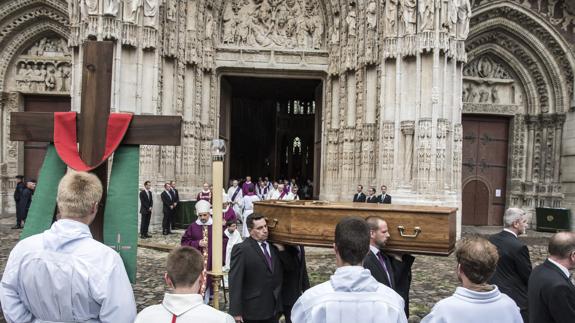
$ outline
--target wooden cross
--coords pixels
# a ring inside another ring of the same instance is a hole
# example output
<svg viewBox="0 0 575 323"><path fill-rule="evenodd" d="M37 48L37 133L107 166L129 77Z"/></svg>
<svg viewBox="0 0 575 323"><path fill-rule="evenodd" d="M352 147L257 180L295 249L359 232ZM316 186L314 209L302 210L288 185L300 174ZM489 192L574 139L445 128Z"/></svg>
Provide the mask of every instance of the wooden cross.
<svg viewBox="0 0 575 323"><path fill-rule="evenodd" d="M80 156L88 166L97 165L104 154L106 139L106 132L110 109L114 43L110 41L87 41L84 45L82 80L81 113L78 118L78 136ZM178 116L156 116L134 115L122 144L143 145L180 145L181 139L181 128L182 118ZM10 135L10 141L53 141L54 123L54 113L34 112L15 112L11 114ZM106 199L107 177L108 166L107 161L92 171L101 179L104 190L99 210L94 221L90 227L94 238L99 241L103 241L103 225L104 203Z"/></svg>

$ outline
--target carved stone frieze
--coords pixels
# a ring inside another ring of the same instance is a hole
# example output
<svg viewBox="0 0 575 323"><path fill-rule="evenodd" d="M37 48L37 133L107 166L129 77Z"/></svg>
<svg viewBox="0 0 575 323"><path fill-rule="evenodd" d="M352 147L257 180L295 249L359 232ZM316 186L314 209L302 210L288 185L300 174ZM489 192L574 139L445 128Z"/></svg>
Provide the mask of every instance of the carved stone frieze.
<svg viewBox="0 0 575 323"><path fill-rule="evenodd" d="M465 65L463 71L463 75L467 76L484 78L507 79L513 79L509 73L506 69L502 64L495 62L489 55L485 55L477 58Z"/></svg>
<svg viewBox="0 0 575 323"><path fill-rule="evenodd" d="M294 0L231 0L225 2L221 25L222 31L221 44L227 46L257 47L270 48L290 48L318 50L325 47L324 20L319 1L313 0L306 1Z"/></svg>

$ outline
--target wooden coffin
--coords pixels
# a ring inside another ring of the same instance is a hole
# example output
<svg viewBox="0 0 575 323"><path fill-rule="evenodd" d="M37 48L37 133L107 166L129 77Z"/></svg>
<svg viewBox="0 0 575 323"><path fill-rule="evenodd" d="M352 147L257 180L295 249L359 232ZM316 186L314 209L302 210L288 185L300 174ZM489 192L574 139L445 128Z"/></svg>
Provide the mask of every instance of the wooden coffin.
<svg viewBox="0 0 575 323"><path fill-rule="evenodd" d="M366 218L372 215L382 216L388 224L390 238L387 243L387 250L397 252L447 256L453 251L456 238L456 214L457 208L430 206L412 206L388 204L357 203L347 202L301 201L287 201L271 200L254 203L254 211L267 217L271 241L280 243L322 247L332 247L334 241L335 225L344 217L352 215Z"/></svg>

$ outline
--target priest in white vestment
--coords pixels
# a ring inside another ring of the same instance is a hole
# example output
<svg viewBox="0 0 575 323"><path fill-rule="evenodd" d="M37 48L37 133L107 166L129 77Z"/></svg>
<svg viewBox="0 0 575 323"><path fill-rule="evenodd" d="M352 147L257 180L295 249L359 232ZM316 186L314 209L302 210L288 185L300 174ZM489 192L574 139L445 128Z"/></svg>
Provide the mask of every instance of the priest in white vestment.
<svg viewBox="0 0 575 323"><path fill-rule="evenodd" d="M278 189L274 191L270 198L272 200L288 200L289 194L289 192L285 190L285 188L284 184L279 184L278 187Z"/></svg>
<svg viewBox="0 0 575 323"><path fill-rule="evenodd" d="M247 219L248 215L252 214L254 210L254 207L253 202L258 201L260 200L258 196L254 193L254 188L249 186L247 195L244 196L242 201L243 205L242 222L243 222L242 229L242 235L244 238L249 236L249 234L247 226L245 220Z"/></svg>
<svg viewBox="0 0 575 323"><path fill-rule="evenodd" d="M230 199L232 206L233 209L236 214L236 216L239 220L242 216L242 210L243 206L242 202L243 196L242 189L239 185L238 181L233 179L232 184L232 185L228 190L227 194Z"/></svg>
<svg viewBox="0 0 575 323"><path fill-rule="evenodd" d="M172 292L165 293L162 304L150 306L141 311L138 315L134 323L161 323L165 322L188 323L193 323L197 322L206 323L234 323L234 319L228 314L217 310L203 303L203 299L199 292L204 279L201 274L203 270L203 257L196 249L186 246L175 248L169 255L167 262L167 271L164 275L164 280Z"/></svg>
<svg viewBox="0 0 575 323"><path fill-rule="evenodd" d="M368 270L362 267L362 262L369 249L370 233L369 228L364 219L357 217L348 217L341 220L337 225L335 231L335 242L334 246L337 268L330 280L309 289L297 300L292 310L291 319L293 323L338 323L363 322L408 323L404 311L404 302L401 296L390 288L376 281Z"/></svg>
<svg viewBox="0 0 575 323"><path fill-rule="evenodd" d="M478 236L463 237L457 244L455 254L458 262L457 275L462 286L457 288L454 295L438 302L427 316L423 318L422 323L457 323L461 322L470 323L501 322L512 323L523 323L519 308L511 298L500 292L497 286L488 284L488 280L495 271L499 257L497 248L486 239Z"/></svg>
<svg viewBox="0 0 575 323"><path fill-rule="evenodd" d="M136 306L132 289L121 258L118 253L111 248L93 239L88 225L94 220L102 193L102 185L97 177L90 173L69 171L62 179L58 187L57 200L61 218L45 231L22 240L13 248L8 259L0 285L0 300L4 316L8 323L35 322L84 322L88 323L105 322L132 322L136 315Z"/></svg>

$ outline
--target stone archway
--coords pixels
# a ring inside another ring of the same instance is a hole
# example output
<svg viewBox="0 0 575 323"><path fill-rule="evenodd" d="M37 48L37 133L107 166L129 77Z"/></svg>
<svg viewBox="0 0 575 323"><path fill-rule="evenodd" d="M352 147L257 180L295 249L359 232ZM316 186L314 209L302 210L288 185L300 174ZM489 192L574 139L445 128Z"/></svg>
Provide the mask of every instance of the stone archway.
<svg viewBox="0 0 575 323"><path fill-rule="evenodd" d="M573 94L573 69L575 62L562 34L549 26L544 17L521 5L514 3L492 3L483 1L475 5L470 36L466 44L469 60L464 72L463 112L475 115L499 115L511 118L506 207L521 207L530 211L539 206L557 207L563 204L561 169L561 146L563 139L563 127Z"/></svg>

